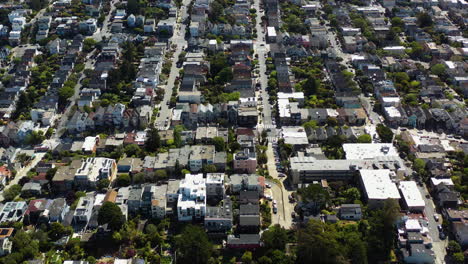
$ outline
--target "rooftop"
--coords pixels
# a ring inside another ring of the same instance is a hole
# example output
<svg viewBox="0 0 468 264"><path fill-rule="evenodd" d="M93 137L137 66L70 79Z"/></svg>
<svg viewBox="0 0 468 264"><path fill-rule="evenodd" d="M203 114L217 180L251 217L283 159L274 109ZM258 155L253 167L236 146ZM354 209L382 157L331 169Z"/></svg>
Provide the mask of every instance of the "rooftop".
<svg viewBox="0 0 468 264"><path fill-rule="evenodd" d="M391 171L387 169L382 169L380 170L360 170L360 173L363 185L368 198L369 199L381 200L390 199L400 199L400 195L396 186L392 181L390 177Z"/></svg>

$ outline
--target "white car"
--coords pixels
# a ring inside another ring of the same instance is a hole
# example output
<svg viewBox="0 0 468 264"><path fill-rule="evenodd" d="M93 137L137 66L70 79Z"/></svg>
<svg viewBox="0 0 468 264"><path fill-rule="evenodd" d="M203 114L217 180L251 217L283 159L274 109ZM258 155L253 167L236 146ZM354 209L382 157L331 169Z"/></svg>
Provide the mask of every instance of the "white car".
<svg viewBox="0 0 468 264"><path fill-rule="evenodd" d="M269 184L264 185L268 188L269 188L273 187Z"/></svg>
<svg viewBox="0 0 468 264"><path fill-rule="evenodd" d="M273 200L273 204L276 208L277 202L276 200Z"/></svg>

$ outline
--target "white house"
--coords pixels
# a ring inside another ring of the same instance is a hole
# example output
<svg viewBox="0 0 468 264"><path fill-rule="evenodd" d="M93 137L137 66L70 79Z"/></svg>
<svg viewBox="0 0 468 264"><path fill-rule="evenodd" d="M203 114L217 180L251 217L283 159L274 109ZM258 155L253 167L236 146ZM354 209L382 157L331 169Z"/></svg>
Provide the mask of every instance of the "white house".
<svg viewBox="0 0 468 264"><path fill-rule="evenodd" d="M186 174L184 179L180 181L179 189L179 193L177 207L178 221L191 221L194 219L203 219L205 215L206 211L206 179L203 178L203 174Z"/></svg>

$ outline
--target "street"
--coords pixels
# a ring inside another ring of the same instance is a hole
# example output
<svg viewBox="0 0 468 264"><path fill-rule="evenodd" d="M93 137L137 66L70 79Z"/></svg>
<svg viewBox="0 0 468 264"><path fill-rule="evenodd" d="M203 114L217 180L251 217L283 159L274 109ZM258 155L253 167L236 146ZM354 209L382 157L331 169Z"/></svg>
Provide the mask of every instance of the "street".
<svg viewBox="0 0 468 264"><path fill-rule="evenodd" d="M272 224L279 224L285 228L290 228L292 225L292 220L291 213L294 212L294 204L289 202L288 196L293 192L287 190L284 186L284 182L282 181L286 178L280 178L276 169L275 160L273 150L272 143L269 143L267 153L268 161L267 166L269 175L274 179L276 179L282 182L282 187L272 181L267 181L272 187L270 190L270 194L277 202L278 210L278 214L272 214Z"/></svg>
<svg viewBox="0 0 468 264"><path fill-rule="evenodd" d="M177 26L175 28L173 36L170 42L172 45L176 45L176 48L171 59L172 63L171 70L165 86L165 91L163 99L160 103L161 107L159 111L159 114L156 119L155 124L156 128L160 130L167 130L170 124L169 120L173 111L169 107L168 103L170 100L176 77L179 75L179 68L177 67L177 63L178 57L182 51L187 45L187 41L185 39L186 25L182 23L187 17L187 10L186 6L189 5L191 0L184 0L181 7L179 16L183 17L177 22Z"/></svg>
<svg viewBox="0 0 468 264"><path fill-rule="evenodd" d="M18 184L19 180L27 175L27 173L39 163L42 159L45 156L46 152L42 152L38 153L35 153L34 158L30 161L28 165L24 167L17 171L17 173L14 179L13 179L5 186L4 190L12 186L13 185ZM1 191L0 194L0 201L4 200L3 195L3 191Z"/></svg>

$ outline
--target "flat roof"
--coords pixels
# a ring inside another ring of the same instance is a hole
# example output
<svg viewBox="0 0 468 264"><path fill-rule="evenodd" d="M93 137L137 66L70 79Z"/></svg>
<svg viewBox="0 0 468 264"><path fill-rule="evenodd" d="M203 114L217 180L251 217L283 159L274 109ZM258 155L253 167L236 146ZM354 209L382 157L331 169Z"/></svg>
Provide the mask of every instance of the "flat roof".
<svg viewBox="0 0 468 264"><path fill-rule="evenodd" d="M431 181L434 186L436 186L440 184L442 184L448 186L454 186L454 184L451 178L437 178L433 177L432 179L431 177Z"/></svg>
<svg viewBox="0 0 468 264"><path fill-rule="evenodd" d="M390 143L346 143L342 145L346 155L346 159L367 160L374 160L378 157L398 157L398 153L395 147Z"/></svg>
<svg viewBox="0 0 468 264"><path fill-rule="evenodd" d="M408 207L425 207L425 202L419 190L415 181L401 181L399 184L399 188L404 199Z"/></svg>
<svg viewBox="0 0 468 264"><path fill-rule="evenodd" d="M276 31L274 27L267 27L267 33L269 37L275 37L277 36Z"/></svg>
<svg viewBox="0 0 468 264"><path fill-rule="evenodd" d="M368 198L369 199L381 200L390 199L400 199L400 194L397 188L395 183L391 181L390 177L391 171L387 169L383 169L379 170L360 170L360 173L363 185Z"/></svg>

